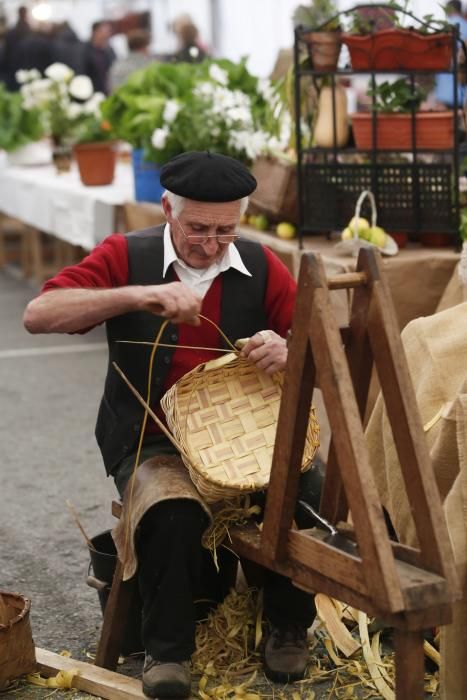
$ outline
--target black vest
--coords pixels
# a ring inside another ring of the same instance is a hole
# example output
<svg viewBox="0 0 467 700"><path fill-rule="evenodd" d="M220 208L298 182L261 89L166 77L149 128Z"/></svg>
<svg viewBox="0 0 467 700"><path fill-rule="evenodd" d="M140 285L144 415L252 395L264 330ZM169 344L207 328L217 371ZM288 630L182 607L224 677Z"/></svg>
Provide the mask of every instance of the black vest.
<svg viewBox="0 0 467 700"><path fill-rule="evenodd" d="M105 322L109 349L109 362L104 392L99 409L96 427L96 438L101 450L107 473L111 474L121 460L135 449L139 435L144 410L111 364L115 361L143 397L147 397L147 385L150 353L152 349L150 345L119 343L118 340L132 340L153 342L164 319L147 312L131 312L113 318ZM268 268L264 251L260 245L246 240L238 240L235 245L252 277L248 277L236 270L231 268L222 274L220 326L228 338L233 342L238 338L251 336L256 332L267 327L267 317L264 305L268 274ZM164 225L127 234L128 245L129 285L156 285L171 282L174 278L172 270L163 279L163 237ZM155 405L159 401L174 350L170 348L158 348L154 365L151 390L151 404ZM178 325L168 323L160 342L176 345L178 341ZM222 347L227 345L221 338Z"/></svg>

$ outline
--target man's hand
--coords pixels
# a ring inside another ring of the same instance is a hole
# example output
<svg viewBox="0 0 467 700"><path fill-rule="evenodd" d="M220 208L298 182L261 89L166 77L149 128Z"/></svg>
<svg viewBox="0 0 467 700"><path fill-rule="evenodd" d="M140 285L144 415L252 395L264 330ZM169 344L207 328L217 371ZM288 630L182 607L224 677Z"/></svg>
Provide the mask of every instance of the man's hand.
<svg viewBox="0 0 467 700"><path fill-rule="evenodd" d="M173 282L168 284L144 286L137 288L141 296L140 303L141 309L168 319L174 323L187 323L193 325L200 325L200 320L198 316L201 310L202 298L181 282Z"/></svg>
<svg viewBox="0 0 467 700"><path fill-rule="evenodd" d="M258 332L250 338L241 351L241 356L245 357L256 364L256 366L264 371L268 374L273 374L274 372L284 370L287 359L287 347L286 340L271 330L264 330Z"/></svg>

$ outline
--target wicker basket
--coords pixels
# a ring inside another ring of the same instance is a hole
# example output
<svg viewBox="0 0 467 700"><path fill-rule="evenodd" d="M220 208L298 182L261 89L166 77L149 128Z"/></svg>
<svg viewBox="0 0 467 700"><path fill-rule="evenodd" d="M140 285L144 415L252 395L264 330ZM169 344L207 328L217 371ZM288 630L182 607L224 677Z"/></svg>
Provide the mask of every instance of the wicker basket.
<svg viewBox="0 0 467 700"><path fill-rule="evenodd" d="M358 221L360 217L361 209L364 200L368 197L371 207L371 227L375 227L377 220L377 212L375 199L373 193L368 190L364 190L360 195L357 201L355 210L353 236L351 239L343 240L335 245L336 252L341 255L347 255L358 256L359 251L362 247L371 248L375 248L384 255L392 256L397 254L399 249L395 240L388 234L386 234L386 242L384 247L379 247L370 242L359 237L358 228Z"/></svg>
<svg viewBox="0 0 467 700"><path fill-rule="evenodd" d="M28 599L18 593L8 593L0 591L0 689L4 688L10 681L26 673L36 671L35 649L31 631L29 615L30 609L30 603Z"/></svg>
<svg viewBox="0 0 467 700"><path fill-rule="evenodd" d="M211 503L266 488L269 481L281 395L283 372L269 376L249 361L232 353L219 359L200 365L184 376L165 394L161 402L170 429L181 450L182 458L188 469L193 483L206 501ZM319 445L319 428L314 409L312 407L302 463L302 472L308 468Z"/></svg>

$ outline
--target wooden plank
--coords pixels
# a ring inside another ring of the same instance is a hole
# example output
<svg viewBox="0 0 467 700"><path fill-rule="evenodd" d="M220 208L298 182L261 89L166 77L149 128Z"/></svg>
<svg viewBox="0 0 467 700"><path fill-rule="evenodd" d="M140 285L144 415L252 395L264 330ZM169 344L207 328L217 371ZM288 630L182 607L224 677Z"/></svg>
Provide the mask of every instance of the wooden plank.
<svg viewBox="0 0 467 700"><path fill-rule="evenodd" d="M394 630L395 652L396 684L396 700L421 700L425 697L424 692L424 667L423 634L421 630L414 631Z"/></svg>
<svg viewBox="0 0 467 700"><path fill-rule="evenodd" d="M143 693L141 681L88 663L65 657L50 651L36 647L36 657L42 674L49 676L55 675L60 671L69 671L75 669L79 672L73 679L72 687L77 689L108 700L147 700Z"/></svg>
<svg viewBox="0 0 467 700"><path fill-rule="evenodd" d="M372 285L372 281L379 271L371 263L371 257L360 253L356 275L360 275L365 281L365 285L356 288L353 295L349 325L349 331L345 344L347 360L362 423L364 418L370 383L373 364L373 359L367 329ZM332 437L331 441L321 502L321 512L330 522L335 523L339 520L345 520L348 513L348 506ZM331 278L328 278L328 286L332 290Z"/></svg>
<svg viewBox="0 0 467 700"><path fill-rule="evenodd" d="M336 276L331 276L327 278L327 285L330 290L348 289L361 287L367 284L367 277L365 273L366 272L359 271L355 272L343 273Z"/></svg>
<svg viewBox="0 0 467 700"><path fill-rule="evenodd" d="M356 532L365 577L376 605L391 612L403 609L403 601L379 497L369 462L361 421L348 366L340 340L340 334L332 311L330 295L326 285L323 265L316 255L313 265L312 284L316 287L313 302L310 337L316 364L318 382L321 389L334 441L338 462L342 466L341 473Z"/></svg>
<svg viewBox="0 0 467 700"><path fill-rule="evenodd" d="M248 524L231 528L232 545L237 554L288 577L298 587L311 592L322 592L384 621L385 626L412 629L428 628L450 623L452 617L450 606L441 602L445 595L444 590L438 603L429 609L408 611L392 614L385 609L380 608L371 597L362 594L350 587L350 582L345 585L320 574L310 567L315 563L310 561L307 565L290 559L279 562L268 558L261 545L261 534L256 525L248 522ZM416 590L422 576L428 590L432 589L439 592L440 577L427 571L415 572L403 568L400 577ZM396 562L398 569L400 564Z"/></svg>
<svg viewBox="0 0 467 700"><path fill-rule="evenodd" d="M317 530L290 530L288 537L288 553L292 560L302 564L307 561L312 563L314 571L326 577L332 578L335 582L343 584L363 594L368 594L368 587L362 575L362 562L360 557L340 552L321 539L327 534Z"/></svg>
<svg viewBox="0 0 467 700"><path fill-rule="evenodd" d="M308 331L313 289L310 283L310 265L307 256L303 256L298 285L299 287L291 332L283 390L278 419L277 432L272 463L270 481L267 492L262 538L262 545L267 556L272 560L282 560L286 553L288 532L292 524L298 492L299 470L302 459L312 395L315 382L315 370L309 342Z"/></svg>
<svg viewBox="0 0 467 700"><path fill-rule="evenodd" d="M118 558L109 596L105 608L102 628L97 650L95 662L97 666L101 666L108 669L115 669L121 650L125 627L133 597L136 593L137 582L135 578L123 582L123 569L122 564Z"/></svg>
<svg viewBox="0 0 467 700"><path fill-rule="evenodd" d="M445 577L452 591L453 598L459 596L457 577L447 527L424 433L421 419L388 287L381 275L381 280L374 285L373 302L369 322L369 334L381 386L408 497L420 547L420 562L424 567Z"/></svg>

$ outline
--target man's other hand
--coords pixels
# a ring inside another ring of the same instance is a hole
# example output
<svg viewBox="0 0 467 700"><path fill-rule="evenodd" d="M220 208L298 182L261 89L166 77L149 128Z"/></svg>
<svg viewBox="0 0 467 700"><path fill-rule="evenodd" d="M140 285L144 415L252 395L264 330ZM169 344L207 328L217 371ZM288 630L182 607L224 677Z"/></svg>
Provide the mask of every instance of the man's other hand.
<svg viewBox="0 0 467 700"><path fill-rule="evenodd" d="M287 347L286 340L273 331L269 330L264 330L258 332L249 339L241 351L241 356L247 358L268 374L273 374L274 372L284 370L287 359Z"/></svg>

